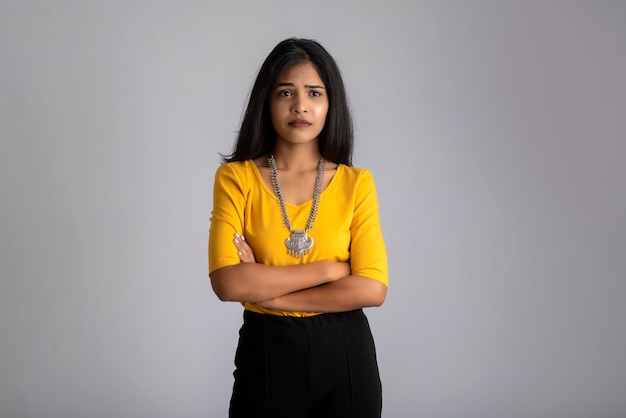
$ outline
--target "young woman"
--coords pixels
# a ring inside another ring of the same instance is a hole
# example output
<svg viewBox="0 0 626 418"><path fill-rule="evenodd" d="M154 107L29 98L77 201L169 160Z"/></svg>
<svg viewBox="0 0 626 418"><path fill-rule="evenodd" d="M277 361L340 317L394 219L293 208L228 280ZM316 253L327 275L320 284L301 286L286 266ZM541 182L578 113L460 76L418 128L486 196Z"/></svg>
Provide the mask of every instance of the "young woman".
<svg viewBox="0 0 626 418"><path fill-rule="evenodd" d="M381 417L381 387L373 339L362 308L382 305L387 291L387 258L381 230L375 186L370 171L352 167L353 129L341 75L335 61L319 43L304 39L287 39L276 46L263 63L252 90L233 152L216 171L209 243L209 274L213 288L220 300L241 302L244 308L244 318L235 359L234 386L230 406L230 417L307 418Z"/></svg>

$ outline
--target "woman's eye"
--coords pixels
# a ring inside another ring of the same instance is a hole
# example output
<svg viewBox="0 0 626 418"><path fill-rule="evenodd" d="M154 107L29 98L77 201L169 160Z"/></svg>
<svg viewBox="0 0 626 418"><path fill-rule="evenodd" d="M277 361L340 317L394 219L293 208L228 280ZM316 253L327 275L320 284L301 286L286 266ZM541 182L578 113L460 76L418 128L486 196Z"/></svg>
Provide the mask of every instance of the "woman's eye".
<svg viewBox="0 0 626 418"><path fill-rule="evenodd" d="M322 94L318 91L317 91L314 90L310 92L310 95L316 97L322 96L320 95Z"/></svg>
<svg viewBox="0 0 626 418"><path fill-rule="evenodd" d="M292 95L291 91L285 90L283 90L279 92L279 96L286 97L290 96Z"/></svg>

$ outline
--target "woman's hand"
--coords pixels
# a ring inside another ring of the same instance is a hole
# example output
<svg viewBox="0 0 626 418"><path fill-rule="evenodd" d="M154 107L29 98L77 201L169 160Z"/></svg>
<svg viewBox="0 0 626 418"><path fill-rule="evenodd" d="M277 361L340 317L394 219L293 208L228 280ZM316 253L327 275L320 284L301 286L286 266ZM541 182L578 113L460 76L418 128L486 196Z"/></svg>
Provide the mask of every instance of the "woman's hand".
<svg viewBox="0 0 626 418"><path fill-rule="evenodd" d="M269 309L278 309L279 305L278 301L280 297L275 298L263 301L256 302L256 304L264 308Z"/></svg>
<svg viewBox="0 0 626 418"><path fill-rule="evenodd" d="M245 241L245 237L235 232L233 242L237 249L240 260L243 263L255 263L256 259L253 251L249 244Z"/></svg>

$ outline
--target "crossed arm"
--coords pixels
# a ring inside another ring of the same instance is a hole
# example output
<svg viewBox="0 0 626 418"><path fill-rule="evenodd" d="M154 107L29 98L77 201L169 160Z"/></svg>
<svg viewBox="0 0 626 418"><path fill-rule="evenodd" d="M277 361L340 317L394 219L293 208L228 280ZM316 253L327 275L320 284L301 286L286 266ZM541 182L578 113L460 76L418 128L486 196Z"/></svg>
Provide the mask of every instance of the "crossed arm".
<svg viewBox="0 0 626 418"><path fill-rule="evenodd" d="M271 266L257 263L252 249L243 237L236 234L233 243L237 247L241 263L221 268L210 274L211 282L215 292L222 301L254 302L267 308L290 311L325 312L336 312L381 305L385 299L387 287L378 281L358 275L351 275L349 264L344 262L324 261L288 266Z"/></svg>

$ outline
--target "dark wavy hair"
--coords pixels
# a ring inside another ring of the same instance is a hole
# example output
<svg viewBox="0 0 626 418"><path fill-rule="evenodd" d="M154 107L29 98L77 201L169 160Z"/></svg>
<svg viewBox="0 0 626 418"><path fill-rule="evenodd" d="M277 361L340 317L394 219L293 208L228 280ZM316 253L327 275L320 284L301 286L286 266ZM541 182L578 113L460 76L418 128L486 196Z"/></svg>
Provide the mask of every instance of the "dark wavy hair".
<svg viewBox="0 0 626 418"><path fill-rule="evenodd" d="M324 127L318 137L318 145L321 156L330 161L351 166L354 139L353 126L344 86L340 71L334 59L317 41L306 39L290 38L279 43L271 52L262 64L254 83L232 154L222 156L224 162L242 161L259 157L272 151L275 145L276 133L272 125L269 102L270 97L282 73L291 66L305 62L312 62L325 86L329 102L329 106Z"/></svg>

